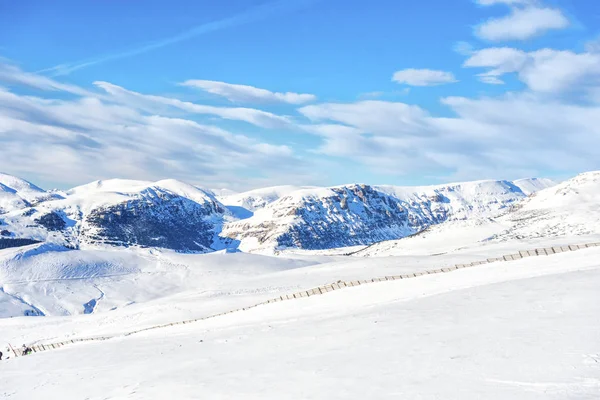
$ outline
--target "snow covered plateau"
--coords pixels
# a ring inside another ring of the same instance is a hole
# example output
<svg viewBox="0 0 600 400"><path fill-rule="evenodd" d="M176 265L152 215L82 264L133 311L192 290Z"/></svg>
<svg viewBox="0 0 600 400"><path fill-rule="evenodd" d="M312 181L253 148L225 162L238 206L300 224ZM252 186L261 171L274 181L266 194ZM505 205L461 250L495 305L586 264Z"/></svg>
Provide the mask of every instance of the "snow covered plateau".
<svg viewBox="0 0 600 400"><path fill-rule="evenodd" d="M559 183L546 179L469 182L423 187L374 186L355 184L326 188L281 186L242 193L205 189L174 180L154 182L119 180L98 181L64 191L46 191L22 179L0 173L0 352L0 398L15 399L344 399L600 399L600 247L515 259L502 257L526 250L600 242L600 172L587 172ZM410 275L414 278L368 283L321 295L249 307L271 299L341 281L370 281L374 278ZM80 342L20 357L12 349L101 336L107 340ZM209 319L134 333L142 329L216 315ZM449 267L480 261L486 264L449 271Z"/></svg>

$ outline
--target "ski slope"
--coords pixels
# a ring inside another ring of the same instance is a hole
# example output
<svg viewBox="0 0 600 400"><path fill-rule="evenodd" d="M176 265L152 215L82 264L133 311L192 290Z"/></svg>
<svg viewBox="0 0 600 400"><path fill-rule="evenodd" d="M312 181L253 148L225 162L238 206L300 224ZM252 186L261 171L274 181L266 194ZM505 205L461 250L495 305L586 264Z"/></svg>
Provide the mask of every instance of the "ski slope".
<svg viewBox="0 0 600 400"><path fill-rule="evenodd" d="M350 288L320 296L273 304L192 324L150 331L127 337L75 345L0 363L0 394L11 399L53 398L70 399L92 399L233 398L264 399L303 398L518 399L596 399L600 389L600 336L600 296L597 290L600 280L600 248L592 248L574 252L488 265L402 281L392 281ZM38 333L51 328L56 321L49 318L16 318L0 321L3 333L6 321L39 320ZM77 323L95 325L97 320L81 318Z"/></svg>

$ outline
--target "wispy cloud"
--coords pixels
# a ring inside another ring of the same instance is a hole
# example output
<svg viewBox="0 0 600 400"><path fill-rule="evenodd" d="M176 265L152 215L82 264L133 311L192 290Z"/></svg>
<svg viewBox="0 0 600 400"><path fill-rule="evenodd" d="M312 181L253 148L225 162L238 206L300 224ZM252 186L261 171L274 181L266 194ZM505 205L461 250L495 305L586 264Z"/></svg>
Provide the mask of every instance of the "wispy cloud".
<svg viewBox="0 0 600 400"><path fill-rule="evenodd" d="M9 63L3 63L0 58L0 82L4 82L10 85L21 85L36 89L47 91L62 91L77 95L84 96L92 95L90 94L92 93L78 86L58 82L49 78L39 75L30 73L23 71L16 66Z"/></svg>
<svg viewBox="0 0 600 400"><path fill-rule="evenodd" d="M560 10L549 8L528 7L526 8L514 8L509 15L503 17L490 19L475 27L475 35L482 39L493 41L525 40L542 34L550 30L554 30L563 29L569 26L569 21Z"/></svg>
<svg viewBox="0 0 600 400"><path fill-rule="evenodd" d="M97 57L58 65L37 72L50 72L53 76L63 75L67 75L77 70L110 61L131 57L148 52L186 40L194 38L208 33L225 29L261 20L271 16L292 11L321 0L280 0L264 4L233 16L199 25L173 36L147 43L128 50L107 54Z"/></svg>
<svg viewBox="0 0 600 400"><path fill-rule="evenodd" d="M179 85L196 88L215 95L224 97L232 102L249 103L277 103L300 104L311 102L316 100L316 96L311 94L302 94L290 92L281 93L277 92L273 92L268 90L247 85L233 84L223 82L206 80L188 80Z"/></svg>
<svg viewBox="0 0 600 400"><path fill-rule="evenodd" d="M425 69L405 69L394 73L392 80L398 83L414 86L433 86L457 82L454 76L451 72L442 71Z"/></svg>
<svg viewBox="0 0 600 400"><path fill-rule="evenodd" d="M172 107L191 113L200 114L214 115L224 119L242 121L261 127L277 129L288 127L291 123L291 119L287 117L252 108L236 107L221 107L202 105L167 97L138 93L107 82L98 81L93 84L110 94L112 100L127 105L134 105L149 112L165 112L165 106Z"/></svg>
<svg viewBox="0 0 600 400"><path fill-rule="evenodd" d="M274 184L289 182L293 175L299 180L312 178L313 170L306 167L290 146L266 141L249 135L233 132L215 125L204 124L185 117L195 113L215 115L225 119L242 120L262 126L287 123L286 119L278 120L277 116L246 108L206 107L159 96L142 95L101 81L95 84L108 93L96 96L74 86L63 84L52 79L21 71L16 66L6 66L0 63L0 78L16 87L15 91L0 87L0 169L12 174L26 176L38 181L66 186L109 177L155 180L170 177L210 186L233 186L239 190L257 186L254 179L269 180ZM39 89L39 93L25 95L17 92L24 85ZM74 96L63 96L67 92Z"/></svg>
<svg viewBox="0 0 600 400"><path fill-rule="evenodd" d="M600 54L588 52L578 53L570 51L550 49L546 48L528 53L518 49L504 47L484 49L476 52L463 63L463 67L490 68L478 77L485 83L497 84L502 83L500 76L511 73L516 73L519 80L523 82L530 90L539 93L558 95L564 93L580 93L587 94L591 92L595 93L600 85Z"/></svg>

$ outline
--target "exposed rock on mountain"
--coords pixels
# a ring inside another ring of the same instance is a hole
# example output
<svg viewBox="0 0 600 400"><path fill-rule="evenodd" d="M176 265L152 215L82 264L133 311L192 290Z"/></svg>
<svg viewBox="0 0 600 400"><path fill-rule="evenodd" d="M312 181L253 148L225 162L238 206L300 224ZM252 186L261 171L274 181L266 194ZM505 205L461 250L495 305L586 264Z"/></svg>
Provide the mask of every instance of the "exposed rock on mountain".
<svg viewBox="0 0 600 400"><path fill-rule="evenodd" d="M68 247L121 246L145 246L169 248L180 251L210 251L224 246L216 235L220 230L227 212L225 207L211 194L190 185L173 180L155 182L131 181L117 180L98 181L69 190L64 194L64 198L44 201L34 206L27 204L6 214L4 218L16 237L57 243Z"/></svg>
<svg viewBox="0 0 600 400"><path fill-rule="evenodd" d="M183 251L209 251L213 243L215 224L208 220L214 215L223 214L224 210L218 203L209 201L201 204L161 188L148 188L130 200L116 204L98 207L93 209L84 217L80 233L82 240L89 244L102 244L126 246L135 245L168 248Z"/></svg>
<svg viewBox="0 0 600 400"><path fill-rule="evenodd" d="M225 248L271 252L288 248L319 249L368 244L384 240L401 238L448 220L496 215L507 210L533 192L552 183L546 180L484 181L421 187L373 186L358 184L327 188L280 186L220 197L221 201L211 192L174 180L151 182L113 179L93 182L59 194L46 192L26 181L2 175L5 211L2 217L11 238L50 242L73 248L105 246L139 246L168 248L180 251L211 251Z"/></svg>
<svg viewBox="0 0 600 400"><path fill-rule="evenodd" d="M52 211L34 220L35 222L50 231L58 231L63 230L66 226L64 219L56 212Z"/></svg>
<svg viewBox="0 0 600 400"><path fill-rule="evenodd" d="M267 251L286 248L321 249L369 244L384 240L397 239L420 231L428 227L448 220L497 215L527 196L518 186L508 181L480 181L427 187L407 187L352 185L323 189L308 189L295 191L269 204L256 212L251 218L228 224L221 234L241 242L240 249L244 251Z"/></svg>

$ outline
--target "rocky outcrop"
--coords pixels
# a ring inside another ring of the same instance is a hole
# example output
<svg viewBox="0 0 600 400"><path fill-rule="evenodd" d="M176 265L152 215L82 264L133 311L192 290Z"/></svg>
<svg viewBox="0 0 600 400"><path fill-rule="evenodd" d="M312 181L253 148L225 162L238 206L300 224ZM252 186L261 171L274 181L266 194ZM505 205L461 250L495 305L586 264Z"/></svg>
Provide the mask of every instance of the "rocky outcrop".
<svg viewBox="0 0 600 400"><path fill-rule="evenodd" d="M241 241L240 249L246 251L266 251L290 248L315 250L358 245L366 245L385 240L397 239L420 232L430 226L452 219L464 219L473 216L496 215L527 196L518 187L507 181L484 181L478 182L431 187L409 188L361 185L354 185L312 190L300 190L285 196L257 211L252 218L232 223L224 228L222 235Z"/></svg>
<svg viewBox="0 0 600 400"><path fill-rule="evenodd" d="M211 217L224 214L224 208L216 202L208 202L201 204L169 192L154 189L143 193L130 200L117 204L95 208L84 217L80 234L80 241L89 244L99 244L121 246L132 246L132 245L167 248L180 251L206 251L211 249L215 233L216 223L211 221Z"/></svg>
<svg viewBox="0 0 600 400"><path fill-rule="evenodd" d="M375 186L356 184L327 188L280 186L216 198L215 194L175 180L152 182L114 179L94 182L63 192L46 192L25 181L5 175L0 180L3 185L0 206L11 207L2 217L11 238L28 238L38 241L48 241L69 247L94 246L141 246L166 248L185 252L224 249L271 252L280 249L320 249L371 244L379 241L402 238L448 220L474 218L503 212L527 196L520 187L529 192L548 184L544 181L520 181L519 185L506 181L484 181L421 187ZM20 202L13 208L15 199Z"/></svg>
<svg viewBox="0 0 600 400"><path fill-rule="evenodd" d="M19 247L25 246L33 244L40 243L41 242L36 240L25 238L0 238L0 249Z"/></svg>
<svg viewBox="0 0 600 400"><path fill-rule="evenodd" d="M34 220L38 224L50 231L61 231L66 227L66 223L64 219L56 212L49 212Z"/></svg>

